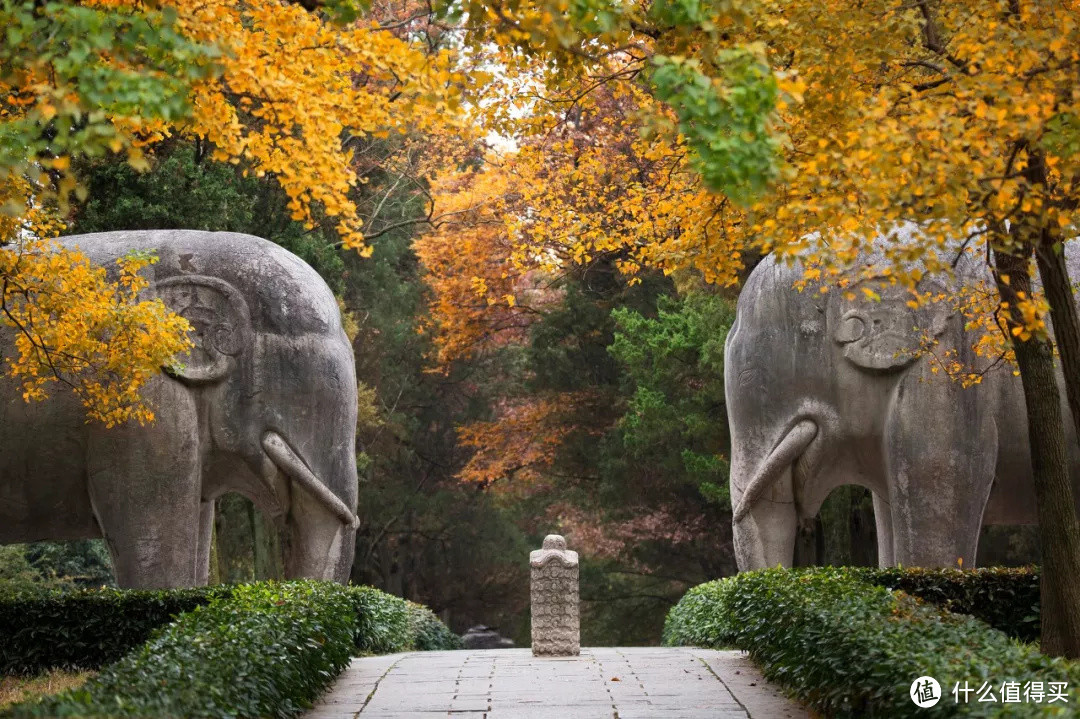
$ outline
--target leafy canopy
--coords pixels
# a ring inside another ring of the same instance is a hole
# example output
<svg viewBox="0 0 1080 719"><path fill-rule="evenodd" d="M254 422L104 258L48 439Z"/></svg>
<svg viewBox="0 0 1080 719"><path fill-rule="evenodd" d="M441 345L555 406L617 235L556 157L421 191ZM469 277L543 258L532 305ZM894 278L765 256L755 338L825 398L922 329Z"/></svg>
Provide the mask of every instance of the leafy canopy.
<svg viewBox="0 0 1080 719"><path fill-rule="evenodd" d="M45 240L63 228L59 220L72 193L85 200L86 188L77 182L72 160L122 153L135 170L149 169L145 148L175 136L203 141L216 160L241 166L241 172L271 178L287 196L290 217L312 230L319 219L329 217L341 244L367 255L360 216L352 193L361 182L352 148L364 140L412 130L454 126L457 88L466 78L453 70L451 54L429 47L404 23L355 20L358 7L352 0L313 4L317 11L276 0L210 0L203 2L116 0L35 3L1 0L0 15L0 278L3 282L3 321L20 335L4 372L23 379L27 399L41 399L49 381L63 382L76 388L91 416L109 423L153 417L138 397L141 385L187 347L187 325L158 304L136 302L143 281L136 276L151 258L124 263L118 285L92 267L78 252L59 249Z"/></svg>

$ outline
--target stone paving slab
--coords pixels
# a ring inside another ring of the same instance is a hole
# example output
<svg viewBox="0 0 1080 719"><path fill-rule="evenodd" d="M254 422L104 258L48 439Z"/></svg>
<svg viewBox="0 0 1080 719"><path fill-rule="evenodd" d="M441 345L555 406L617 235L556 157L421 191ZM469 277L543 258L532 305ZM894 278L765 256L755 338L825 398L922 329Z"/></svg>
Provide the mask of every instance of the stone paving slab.
<svg viewBox="0 0 1080 719"><path fill-rule="evenodd" d="M763 678L757 668L741 652L686 648L647 648L583 648L581 656L569 658L532 657L530 649L483 650L444 652L415 652L354 659L321 702L306 715L307 719L432 719L443 717L477 719L809 719L809 714Z"/></svg>

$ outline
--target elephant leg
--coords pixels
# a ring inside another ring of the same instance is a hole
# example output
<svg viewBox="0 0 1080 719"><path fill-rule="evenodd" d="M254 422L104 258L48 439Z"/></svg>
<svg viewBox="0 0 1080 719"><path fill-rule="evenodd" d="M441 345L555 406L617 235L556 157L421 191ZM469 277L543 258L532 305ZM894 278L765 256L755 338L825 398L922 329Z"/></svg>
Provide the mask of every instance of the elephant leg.
<svg viewBox="0 0 1080 719"><path fill-rule="evenodd" d="M892 510L891 504L884 498L874 491L873 496L873 505L876 531L878 558L878 566L883 567L895 566L893 539Z"/></svg>
<svg viewBox="0 0 1080 719"><path fill-rule="evenodd" d="M199 529L196 573L197 573L196 581L199 586L209 584L210 557L215 513L215 500L203 500L200 505L199 518Z"/></svg>
<svg viewBox="0 0 1080 719"><path fill-rule="evenodd" d="M112 555L118 585L127 588L158 588L194 586L199 578L198 565L200 527L200 470L198 425L194 402L185 389L173 380L161 378L151 383L144 394L158 410L156 420L144 426L131 422L112 428L96 427L91 430L87 450L88 488L93 510Z"/></svg>
<svg viewBox="0 0 1080 719"><path fill-rule="evenodd" d="M980 406L979 388L965 389L953 382L921 377L914 373L900 382L885 428L884 445L890 494L893 554L892 561L907 566L944 567L973 566L984 509L994 480L997 452L997 431L991 413Z"/></svg>

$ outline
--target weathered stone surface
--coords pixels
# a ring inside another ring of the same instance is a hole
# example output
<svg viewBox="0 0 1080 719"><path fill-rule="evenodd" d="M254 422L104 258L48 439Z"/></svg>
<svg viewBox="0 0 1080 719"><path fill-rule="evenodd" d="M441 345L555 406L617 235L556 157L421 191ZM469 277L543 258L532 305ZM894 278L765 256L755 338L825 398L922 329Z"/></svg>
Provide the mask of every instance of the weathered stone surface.
<svg viewBox="0 0 1080 719"><path fill-rule="evenodd" d="M741 652L688 648L584 648L578 657L532 657L527 649L412 653L355 659L306 719L468 716L480 719L521 719L538 718L567 719L646 717L653 719L683 718L720 719L807 719L808 713L770 684ZM428 680L417 684L419 676Z"/></svg>
<svg viewBox="0 0 1080 719"><path fill-rule="evenodd" d="M975 337L948 301L911 309L907 293L886 283L862 281L851 286L851 295L835 290L822 294L813 285L801 292L793 287L803 269L767 258L751 273L738 299L737 318L728 336L725 354L725 388L732 443L730 480L737 562L742 570L790 564L799 523L814 517L831 489L852 483L873 491L880 563L914 566L973 566L980 525L1035 523L1035 512L1022 387L1007 365L987 371L981 384L966 389L933 368L939 358L954 356L961 362L979 364L971 349ZM981 257L960 256L954 280L935 275L924 279L921 290L952 297L959 284L993 283ZM1080 480L1080 458L1067 409L1073 477ZM1080 253L1072 242L1067 256L1072 277L1080 276ZM917 351L930 337L939 341L932 357ZM869 253L860 264L881 262L881 255ZM864 286L881 296L878 302L862 291ZM907 225L902 236L917 230Z"/></svg>
<svg viewBox="0 0 1080 719"><path fill-rule="evenodd" d="M462 637L462 644L465 649L493 649L514 648L514 642L500 635L495 627L481 626L470 627Z"/></svg>
<svg viewBox="0 0 1080 719"><path fill-rule="evenodd" d="M206 583L214 499L229 490L246 495L285 532L287 576L347 580L353 556L357 491L355 458L356 384L353 356L334 296L318 275L300 259L273 243L248 235L186 231L138 231L67 237L62 244L79 248L97 264L115 269L115 260L133 250L155 251L160 261L146 270L152 280L146 295L159 297L193 324L196 347L178 369L147 384L146 395L154 403L157 421L145 427L133 424L111 429L87 424L78 401L62 389L44 403L25 404L15 382L0 378L0 543L104 536L112 554L119 584L125 587L167 587ZM1 330L0 347L11 347L11 330Z"/></svg>
<svg viewBox="0 0 1080 719"><path fill-rule="evenodd" d="M548 535L544 541L542 549L530 553L531 580L531 628L532 650L534 655L570 656L579 654L580 648L579 593L579 577L578 556L576 552L567 550L565 539L558 535Z"/></svg>

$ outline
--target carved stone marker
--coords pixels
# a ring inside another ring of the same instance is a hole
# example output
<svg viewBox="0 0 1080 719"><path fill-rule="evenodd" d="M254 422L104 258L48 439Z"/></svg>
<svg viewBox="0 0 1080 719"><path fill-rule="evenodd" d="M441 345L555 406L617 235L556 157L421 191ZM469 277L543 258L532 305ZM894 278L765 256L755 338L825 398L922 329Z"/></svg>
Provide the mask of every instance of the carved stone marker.
<svg viewBox="0 0 1080 719"><path fill-rule="evenodd" d="M544 540L542 549L530 552L531 582L531 634L533 655L564 656L574 656L580 654L579 587L578 553L566 549L566 541L561 535L548 535Z"/></svg>

